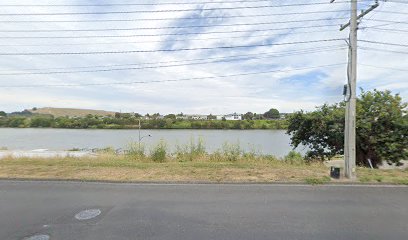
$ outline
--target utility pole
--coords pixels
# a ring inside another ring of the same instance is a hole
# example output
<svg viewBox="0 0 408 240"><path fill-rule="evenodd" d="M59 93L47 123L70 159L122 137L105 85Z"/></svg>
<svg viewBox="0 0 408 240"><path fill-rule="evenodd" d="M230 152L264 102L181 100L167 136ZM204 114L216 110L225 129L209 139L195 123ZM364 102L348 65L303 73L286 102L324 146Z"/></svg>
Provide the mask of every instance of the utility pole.
<svg viewBox="0 0 408 240"><path fill-rule="evenodd" d="M357 78L357 44L358 20L362 18L367 14L379 6L378 0L368 9L362 12L358 16L358 0L351 0L351 20L346 24L341 26L340 31L344 30L345 28L350 27L349 42L349 57L347 73L348 79L346 94L345 121L344 144L345 177L349 179L356 179L356 94L357 86L356 88ZM335 0L331 0L332 4Z"/></svg>

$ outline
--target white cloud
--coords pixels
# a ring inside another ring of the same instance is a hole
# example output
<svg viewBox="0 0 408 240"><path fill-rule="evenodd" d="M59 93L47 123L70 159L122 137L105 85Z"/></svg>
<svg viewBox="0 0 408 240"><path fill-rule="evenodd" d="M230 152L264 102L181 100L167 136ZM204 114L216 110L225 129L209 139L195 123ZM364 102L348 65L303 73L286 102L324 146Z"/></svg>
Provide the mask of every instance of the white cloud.
<svg viewBox="0 0 408 240"><path fill-rule="evenodd" d="M1 56L0 61L0 73L21 72L25 69L35 69L64 68L126 64L160 63L201 58L228 57L233 55L250 54L258 57L237 61L173 67L124 71L44 75L0 76L0 85L65 84L83 84L163 80L208 77L264 71L285 70L281 72L253 75L174 82L126 85L91 86L56 88L0 88L0 110L13 111L38 106L94 108L118 111L155 112L222 113L235 111L240 112L252 111L261 113L273 106L285 112L301 109L313 109L314 105L342 100L341 90L346 78L345 65L296 71L290 69L346 62L347 52L337 48L346 46L345 41L272 46L255 48L121 54L72 55L50 56ZM265 22L302 21L283 24L256 25L189 29L168 29L98 32L4 33L0 36L46 36L123 35L159 35L121 38L25 39L0 39L0 52L67 52L149 50L163 49L167 45L177 48L199 48L273 43L296 42L326 39L347 38L347 31L337 31L339 26L311 27L318 25L340 25L348 20L332 20L306 21L312 19L322 19L347 17L348 12L324 12L329 11L348 10L348 3L342 4L301 6L279 8L259 8L213 11L210 16L253 15L267 15L263 17L207 18L209 11L200 12L201 20L192 19L187 22L181 18L192 17L191 12L172 12L102 15L30 16L0 16L0 20L75 20L165 18L175 18L176 20L150 21L67 23L56 22L38 23L0 23L1 30L136 28L156 28L192 25L248 24ZM400 93L404 99L408 97L406 71L397 71L388 68L408 69L408 58L403 54L359 49L359 62L363 64L359 68L358 85L366 90L374 88L392 90ZM0 13L34 13L105 11L158 10L190 8L239 7L246 6L289 4L285 1L250 3L234 3L225 4L124 6L96 7L45 7L21 8L1 7ZM366 16L360 26L359 39L404 44L408 43L408 34L378 31L364 27L384 24L379 19L407 22L408 16L385 13L398 7L399 12L408 12L408 5L381 1L382 8ZM380 50L408 52L408 48L360 43L360 46L376 48ZM336 46L328 51L294 55L293 51L310 48L322 48L326 46ZM160 36L165 33L202 32L196 35ZM95 1L64 1L57 4L77 4L98 3ZM314 14L278 15L285 12L320 12ZM23 4L17 0L4 0L1 4ZM224 31L247 31L227 34L208 32L219 32ZM39 4L33 0L26 0L24 4ZM265 53L286 56L264 57ZM289 28L280 31L259 29ZM306 3L310 1L298 0L289 3ZM43 45L39 46L20 46L12 47L7 45ZM146 3L164 3L161 1L146 1ZM56 4L53 0L40 4ZM366 65L381 66L386 68L373 68ZM403 29L406 25L400 23L399 28ZM309 27L300 30L296 27Z"/></svg>

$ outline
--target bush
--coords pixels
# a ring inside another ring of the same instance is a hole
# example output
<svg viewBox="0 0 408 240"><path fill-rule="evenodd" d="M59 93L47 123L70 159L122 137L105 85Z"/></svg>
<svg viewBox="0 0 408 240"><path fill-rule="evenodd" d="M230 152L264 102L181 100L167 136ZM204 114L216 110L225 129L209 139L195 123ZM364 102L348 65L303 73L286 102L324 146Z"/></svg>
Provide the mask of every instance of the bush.
<svg viewBox="0 0 408 240"><path fill-rule="evenodd" d="M390 91L379 91L375 90L371 92L362 92L357 101L356 135L356 150L357 164L362 165L369 166L368 158L372 163L376 168L385 160L389 163L397 163L401 160L408 158L408 121L407 108L408 104L403 102L399 95L392 95ZM295 113L289 117L289 124L287 133L291 135L291 142L294 147L301 145L307 146L310 150L307 155L308 158L322 160L329 159L336 155L344 153L344 123L345 103L329 105L325 104L314 111L306 113L302 111Z"/></svg>
<svg viewBox="0 0 408 240"><path fill-rule="evenodd" d="M161 163L166 161L167 149L167 145L162 139L150 152L150 156L152 160L152 161L156 162L160 162Z"/></svg>
<svg viewBox="0 0 408 240"><path fill-rule="evenodd" d="M301 153L294 151L290 151L284 158L283 160L287 163L292 164L304 164L304 159Z"/></svg>

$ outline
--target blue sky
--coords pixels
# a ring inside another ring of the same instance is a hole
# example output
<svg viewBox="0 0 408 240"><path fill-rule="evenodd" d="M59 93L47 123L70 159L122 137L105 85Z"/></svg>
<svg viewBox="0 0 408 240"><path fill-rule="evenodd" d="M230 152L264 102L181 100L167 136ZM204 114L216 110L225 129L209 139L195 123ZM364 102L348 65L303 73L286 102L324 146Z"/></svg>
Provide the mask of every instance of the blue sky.
<svg viewBox="0 0 408 240"><path fill-rule="evenodd" d="M53 13L58 12L151 11L143 13L95 15L33 16L0 16L0 21L15 20L28 20L32 22L20 23L0 22L0 30L36 30L101 29L136 28L131 31L69 32L50 32L46 33L30 32L0 32L0 53L47 52L82 52L173 49L188 48L211 48L225 46L276 44L262 47L143 53L79 55L0 56L0 109L10 112L35 107L65 107L102 109L115 111L148 113L159 112L163 114L176 112L217 114L235 112L263 112L272 107L277 108L284 113L302 109L311 110L318 105L342 101L342 87L346 80L347 45L344 40L301 44L279 45L283 43L347 38L348 30L339 32L339 25L347 22L349 3L307 5L287 7L271 7L288 3L288 1L263 1L234 3L230 0L218 0L204 4L162 4L172 2L201 2L180 0L140 1L80 1L56 0L40 2L46 4L153 3L146 6L111 6L97 7L75 6L43 7L0 7L0 14L11 13ZM359 53L358 86L367 90L376 89L388 89L400 94L406 102L408 95L407 71L397 71L408 69L408 56L397 52L408 52L408 47L384 45L361 42ZM407 32L395 32L383 29L408 30L408 15L390 13L386 11L408 12L408 4L387 2L380 2L381 6L364 18L360 25L359 39L400 44L408 44ZM122 71L36 75L9 75L24 73L58 71L99 70L126 67L134 67L138 69ZM148 83L94 86L18 88L5 88L4 86L87 84L133 82L141 81ZM38 20L57 21L66 20L70 21L123 19L170 18L166 20L64 23L60 22L33 23ZM30 36L52 37L105 35L97 38L70 38L11 39L3 37ZM3 0L0 4L40 4L33 0ZM185 81L152 83L156 81L208 77L210 78ZM268 73L216 78L222 75L237 75L272 71ZM321 4L324 0L296 1L289 4L317 2ZM280 13L319 12L312 14L280 15ZM177 12L165 11L176 9L194 9L194 11ZM372 3L364 0L360 8L366 8ZM140 36L107 38L106 36L136 35ZM246 6L272 6L259 8L239 8ZM239 9L223 9L205 10L211 8L234 8ZM384 20L398 22L387 25ZM171 67L157 67L164 65L179 65ZM323 27L314 27L317 25L334 25ZM250 15L265 15L256 17L247 17ZM156 67L139 69L143 66ZM190 26L209 26L195 28Z"/></svg>

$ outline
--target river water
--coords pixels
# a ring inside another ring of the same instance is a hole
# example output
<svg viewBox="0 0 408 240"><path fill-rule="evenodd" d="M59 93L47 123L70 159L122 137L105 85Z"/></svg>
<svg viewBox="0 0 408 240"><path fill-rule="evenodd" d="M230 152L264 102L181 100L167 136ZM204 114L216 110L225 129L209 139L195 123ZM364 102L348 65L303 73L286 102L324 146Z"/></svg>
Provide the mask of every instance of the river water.
<svg viewBox="0 0 408 240"><path fill-rule="evenodd" d="M139 134L138 130L99 130L77 129L24 129L0 128L0 146L9 150L31 150L38 149L61 150L66 150L75 148L84 149L111 147L125 149L130 142L137 142ZM141 140L149 148L155 145L161 140L165 141L172 152L178 145L188 144L193 138L196 142L199 137L203 139L207 151L212 152L222 148L224 143L239 144L242 149L247 152L255 150L257 153L270 154L281 157L288 153L292 148L290 145L290 136L287 135L284 130L141 130L141 136L152 135ZM303 149L297 149L297 151L303 152Z"/></svg>

